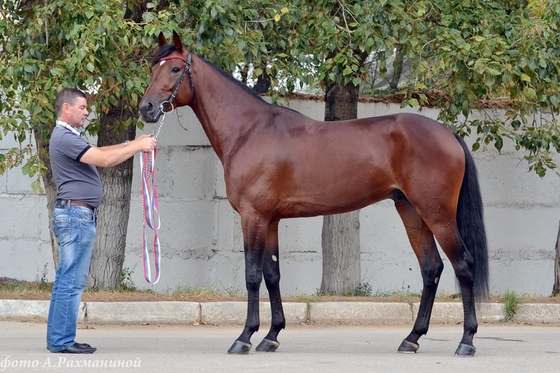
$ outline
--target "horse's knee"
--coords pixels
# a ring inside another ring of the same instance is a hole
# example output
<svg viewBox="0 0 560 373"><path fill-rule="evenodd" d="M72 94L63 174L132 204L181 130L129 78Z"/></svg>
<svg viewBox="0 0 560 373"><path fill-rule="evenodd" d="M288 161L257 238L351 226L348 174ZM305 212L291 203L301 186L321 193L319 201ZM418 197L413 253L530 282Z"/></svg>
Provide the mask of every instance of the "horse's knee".
<svg viewBox="0 0 560 373"><path fill-rule="evenodd" d="M262 271L260 270L255 269L251 270L247 269L245 278L246 280L246 287L248 291L259 291L262 280Z"/></svg>

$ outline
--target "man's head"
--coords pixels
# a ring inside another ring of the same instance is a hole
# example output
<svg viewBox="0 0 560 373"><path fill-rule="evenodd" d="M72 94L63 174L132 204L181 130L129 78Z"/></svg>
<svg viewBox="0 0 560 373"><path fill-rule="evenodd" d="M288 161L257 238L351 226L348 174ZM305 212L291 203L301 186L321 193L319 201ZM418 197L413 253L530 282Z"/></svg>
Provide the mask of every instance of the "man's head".
<svg viewBox="0 0 560 373"><path fill-rule="evenodd" d="M88 115L86 95L80 90L72 88L65 88L58 93L55 105L57 116L57 118L75 127L82 127Z"/></svg>

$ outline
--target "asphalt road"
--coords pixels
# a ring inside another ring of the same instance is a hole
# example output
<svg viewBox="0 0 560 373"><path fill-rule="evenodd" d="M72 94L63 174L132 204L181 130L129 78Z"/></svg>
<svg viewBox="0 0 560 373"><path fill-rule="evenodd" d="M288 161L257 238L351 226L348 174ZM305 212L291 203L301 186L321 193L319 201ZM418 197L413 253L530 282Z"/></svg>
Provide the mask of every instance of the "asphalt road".
<svg viewBox="0 0 560 373"><path fill-rule="evenodd" d="M462 332L462 325L443 326L433 325L429 333L420 340L420 351L415 354L400 354L396 351L401 341L409 332L411 326L291 326L280 334L280 348L274 353L257 352L253 350L266 333L266 326L252 337L253 349L248 356L228 355L226 351L241 331L241 326L144 325L93 325L78 331L78 342L88 342L99 349L92 355L53 354L46 350L45 339L46 325L42 323L0 321L0 372L148 372L152 373L185 372L379 372L509 372L560 372L560 327L493 324L481 324L474 344L478 349L474 358L459 358L453 356Z"/></svg>

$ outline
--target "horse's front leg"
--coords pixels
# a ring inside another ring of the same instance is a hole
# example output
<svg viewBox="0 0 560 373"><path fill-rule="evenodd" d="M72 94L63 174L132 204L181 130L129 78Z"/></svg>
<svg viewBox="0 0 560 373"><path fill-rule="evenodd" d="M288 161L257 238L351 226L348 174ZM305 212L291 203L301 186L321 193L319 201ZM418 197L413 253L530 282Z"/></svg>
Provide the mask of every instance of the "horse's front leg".
<svg viewBox="0 0 560 373"><path fill-rule="evenodd" d="M279 343L277 337L280 331L285 328L285 318L283 310L279 284L280 280L279 258L278 237L278 225L279 221L275 221L270 223L266 243L263 262L263 272L266 286L269 294L271 310L271 324L269 332L257 347L257 351L273 352L279 347Z"/></svg>
<svg viewBox="0 0 560 373"><path fill-rule="evenodd" d="M245 326L241 334L229 349L227 353L238 354L248 354L252 346L250 340L253 334L259 330L260 321L259 314L259 292L262 279L263 257L266 235L262 231L265 224L252 224L250 229L248 224L243 225L244 240L245 272L246 287L248 295L248 301L247 316ZM251 229L258 226L261 229ZM264 228L265 233L268 228Z"/></svg>

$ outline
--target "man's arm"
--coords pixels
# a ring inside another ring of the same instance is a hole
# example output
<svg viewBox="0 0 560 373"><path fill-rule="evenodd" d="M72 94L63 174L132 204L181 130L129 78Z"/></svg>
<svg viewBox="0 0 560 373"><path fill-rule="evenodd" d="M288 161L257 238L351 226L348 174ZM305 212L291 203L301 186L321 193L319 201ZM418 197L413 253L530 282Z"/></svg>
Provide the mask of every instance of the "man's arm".
<svg viewBox="0 0 560 373"><path fill-rule="evenodd" d="M100 147L95 147L93 146L84 153L80 159L81 162L99 167L111 167L119 164L123 162L141 151L148 152L153 150L156 146L156 138L148 135L143 135L138 138L128 142L126 146L125 143L115 145Z"/></svg>

